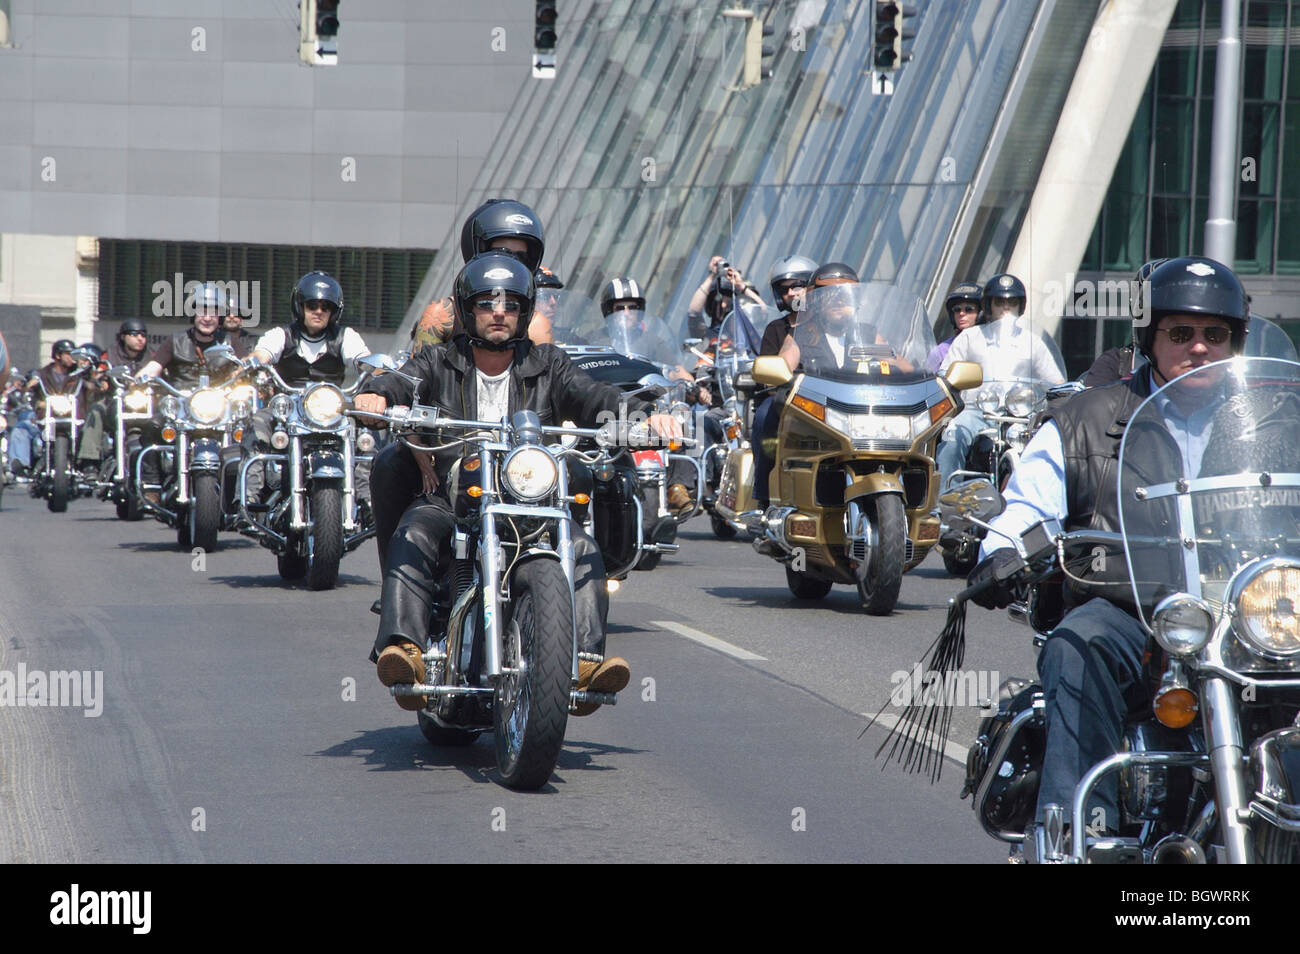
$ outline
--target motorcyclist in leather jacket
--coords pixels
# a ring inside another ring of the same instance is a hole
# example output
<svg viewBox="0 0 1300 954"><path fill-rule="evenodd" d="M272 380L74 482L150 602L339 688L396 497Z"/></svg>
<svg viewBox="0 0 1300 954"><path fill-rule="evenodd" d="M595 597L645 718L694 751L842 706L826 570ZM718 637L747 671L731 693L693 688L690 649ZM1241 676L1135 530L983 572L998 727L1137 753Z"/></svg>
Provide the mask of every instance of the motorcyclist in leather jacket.
<svg viewBox="0 0 1300 954"><path fill-rule="evenodd" d="M1131 377L1103 387L1086 390L1049 409L1045 423L1029 443L1005 490L1006 508L992 523L982 549L983 559L969 575L969 584L989 584L974 600L986 608L1005 608L1018 592L1017 576L998 581L1017 563L1009 539L1043 518L1058 517L1067 531L1088 528L1118 532L1117 456L1125 427L1140 402L1162 384L1192 369L1244 351L1248 318L1246 296L1240 281L1225 265L1202 257L1171 258L1153 270L1148 281L1149 311L1136 311L1134 338L1149 363ZM1066 592L1066 615L1050 634L1037 661L1045 697L1047 738L1038 803L1039 818L1046 804L1070 805L1078 782L1091 767L1120 749L1126 713L1149 705L1149 691L1141 670L1147 636L1135 613L1123 554L1112 554L1106 561L1075 572ZM1110 774L1096 789L1088 818L1100 808L1103 827L1118 831L1116 777ZM1196 408L1179 408L1191 441L1206 438L1210 429Z"/></svg>
<svg viewBox="0 0 1300 954"><path fill-rule="evenodd" d="M354 401L358 411L383 412L389 405L417 402L439 406L456 418L496 420L525 408L536 411L544 425L570 420L585 428L599 425L601 413L651 412L649 403L626 398L618 388L597 382L574 367L563 352L551 345L535 346L526 335L535 297L532 271L510 256L491 252L472 258L457 278L454 304L465 331L446 344L423 350L406 365L406 371L422 379L418 389L394 374L372 379ZM455 519L447 488L459 452L450 450L432 460L400 444L399 465L420 475L424 494L405 508L389 546L379 626L372 657L383 685L423 682L423 658L435 582L447 572ZM603 562L595 541L578 526L572 530L575 559L575 611L580 651L603 654L608 603ZM600 664L580 663L580 688L614 693L625 687L631 673L625 660L614 656ZM681 437L680 425L668 415L650 415L650 426L665 437ZM397 697L402 708L423 708L421 697ZM583 716L596 708L593 704L575 713Z"/></svg>

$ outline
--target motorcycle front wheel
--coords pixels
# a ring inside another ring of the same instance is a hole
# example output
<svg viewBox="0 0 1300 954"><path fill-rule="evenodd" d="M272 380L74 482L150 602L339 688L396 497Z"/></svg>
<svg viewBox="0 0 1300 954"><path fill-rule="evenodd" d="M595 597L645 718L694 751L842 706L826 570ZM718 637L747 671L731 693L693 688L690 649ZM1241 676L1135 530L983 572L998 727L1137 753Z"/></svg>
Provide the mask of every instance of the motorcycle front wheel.
<svg viewBox="0 0 1300 954"><path fill-rule="evenodd" d="M189 505L189 515L191 546L209 552L216 550L218 533L221 522L221 500L219 484L215 474L207 473L195 474L191 484L191 501Z"/></svg>
<svg viewBox="0 0 1300 954"><path fill-rule="evenodd" d="M877 541L868 567L859 568L857 586L861 602L867 613L873 615L889 615L894 609L900 592L906 551L907 525L902 499L894 494L881 494L865 505L869 508L874 507L874 519Z"/></svg>
<svg viewBox="0 0 1300 954"><path fill-rule="evenodd" d="M570 700L573 608L561 563L548 558L536 558L522 564L514 574L511 589L513 600L509 623L505 625L502 656L503 673L496 682L494 712L495 749L498 768L507 787L530 790L546 784L554 770L564 740Z"/></svg>
<svg viewBox="0 0 1300 954"><path fill-rule="evenodd" d="M340 563L343 553L342 506L342 492L335 486L314 486L311 491L310 498L309 561L307 575L310 588L315 591L330 589L336 586Z"/></svg>
<svg viewBox="0 0 1300 954"><path fill-rule="evenodd" d="M52 462L53 470L50 494L47 505L50 512L66 512L70 491L69 457L70 453L70 438L64 434L58 434L55 439L52 451Z"/></svg>

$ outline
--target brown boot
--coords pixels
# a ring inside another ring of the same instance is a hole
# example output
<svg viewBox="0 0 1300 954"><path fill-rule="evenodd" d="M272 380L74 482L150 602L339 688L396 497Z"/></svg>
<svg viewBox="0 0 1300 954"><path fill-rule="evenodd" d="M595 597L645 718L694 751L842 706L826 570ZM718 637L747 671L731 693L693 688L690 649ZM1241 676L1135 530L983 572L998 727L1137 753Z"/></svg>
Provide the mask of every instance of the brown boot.
<svg viewBox="0 0 1300 954"><path fill-rule="evenodd" d="M609 657L599 664L583 660L579 662L579 679L578 688L582 690L605 693L616 693L622 691L630 682L630 666L622 657ZM600 708L600 703L578 703L573 712L574 716L587 716Z"/></svg>
<svg viewBox="0 0 1300 954"><path fill-rule="evenodd" d="M143 495L144 500L156 507L161 507L161 499L160 492L156 490L151 490L149 491L145 491Z"/></svg>
<svg viewBox="0 0 1300 954"><path fill-rule="evenodd" d="M381 683L386 686L423 683L425 676L425 667L422 652L418 646L412 642L404 640L381 650L377 660L377 674ZM427 696L419 696L395 696L399 707L405 710L416 711L426 708Z"/></svg>
<svg viewBox="0 0 1300 954"><path fill-rule="evenodd" d="M667 489L667 507L674 512L678 513L692 509L693 502L689 492L685 485L680 483L673 483Z"/></svg>

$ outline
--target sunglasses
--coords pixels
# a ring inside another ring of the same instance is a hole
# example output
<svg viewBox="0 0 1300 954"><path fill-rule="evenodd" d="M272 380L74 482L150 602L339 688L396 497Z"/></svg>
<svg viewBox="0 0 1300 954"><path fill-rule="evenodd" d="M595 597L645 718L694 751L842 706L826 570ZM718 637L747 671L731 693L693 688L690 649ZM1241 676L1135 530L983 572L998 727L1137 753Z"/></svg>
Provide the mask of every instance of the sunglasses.
<svg viewBox="0 0 1300 954"><path fill-rule="evenodd" d="M482 298L473 302L473 306L476 310L487 311L495 311L498 307L507 313L517 313L521 310L521 306L520 302L510 299L498 298Z"/></svg>
<svg viewBox="0 0 1300 954"><path fill-rule="evenodd" d="M1231 338L1231 329L1220 326L1201 327L1180 325L1169 328L1159 328L1158 331L1167 334L1171 343L1179 345L1186 344L1192 341L1197 332L1201 333L1206 343L1210 345L1222 345Z"/></svg>
<svg viewBox="0 0 1300 954"><path fill-rule="evenodd" d="M954 314L972 313L977 313L977 308L971 305L954 305L952 309L951 309Z"/></svg>
<svg viewBox="0 0 1300 954"><path fill-rule="evenodd" d="M147 337L147 334L144 332L132 331L124 332L124 336L135 337Z"/></svg>
<svg viewBox="0 0 1300 954"><path fill-rule="evenodd" d="M617 303L611 306L611 312L626 311L637 311L639 310L636 305L628 303Z"/></svg>

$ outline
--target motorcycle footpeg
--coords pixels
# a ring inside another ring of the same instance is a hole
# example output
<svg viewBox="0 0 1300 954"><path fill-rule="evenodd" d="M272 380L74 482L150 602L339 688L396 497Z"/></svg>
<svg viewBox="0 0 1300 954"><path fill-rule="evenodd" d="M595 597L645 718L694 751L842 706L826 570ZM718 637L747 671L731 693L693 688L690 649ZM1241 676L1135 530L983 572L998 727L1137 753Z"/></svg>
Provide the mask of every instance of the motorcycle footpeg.
<svg viewBox="0 0 1300 954"><path fill-rule="evenodd" d="M617 694L573 689L571 693L571 709L582 703L605 705L615 705L617 701Z"/></svg>
<svg viewBox="0 0 1300 954"><path fill-rule="evenodd" d="M680 549L680 545L675 543L669 543L659 542L661 543L643 544L641 548L643 552L656 553L675 553Z"/></svg>

